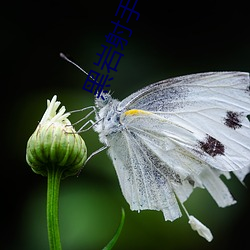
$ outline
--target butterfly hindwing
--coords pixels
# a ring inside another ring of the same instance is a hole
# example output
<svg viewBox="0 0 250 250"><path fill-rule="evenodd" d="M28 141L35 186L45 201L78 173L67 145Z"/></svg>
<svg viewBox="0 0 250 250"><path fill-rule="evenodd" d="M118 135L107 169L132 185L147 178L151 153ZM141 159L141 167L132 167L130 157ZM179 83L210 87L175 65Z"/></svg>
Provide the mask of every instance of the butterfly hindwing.
<svg viewBox="0 0 250 250"><path fill-rule="evenodd" d="M170 176L163 176L155 166L160 164L157 161L157 157L149 151L145 151L145 145L140 139L129 132L124 132L123 134L113 138L110 142L109 154L115 167L123 194L129 204L130 204L131 210L136 210L138 211L147 209L163 211L166 220L170 220L172 221L181 216L181 213L173 190L170 183ZM126 143L126 147L123 146L125 141Z"/></svg>

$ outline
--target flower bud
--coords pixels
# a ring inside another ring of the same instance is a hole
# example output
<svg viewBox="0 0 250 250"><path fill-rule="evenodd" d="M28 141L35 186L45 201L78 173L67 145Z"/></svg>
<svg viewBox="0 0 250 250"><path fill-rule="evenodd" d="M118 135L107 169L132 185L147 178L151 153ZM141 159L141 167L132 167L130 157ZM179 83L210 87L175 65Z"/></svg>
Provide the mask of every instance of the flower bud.
<svg viewBox="0 0 250 250"><path fill-rule="evenodd" d="M67 118L71 113L65 113L66 109L63 105L57 114L56 112L61 102L56 101L57 96L54 96L51 101L47 100L47 109L44 114L41 121L34 132L29 139L27 144L26 159L27 162L35 173L47 176L49 169L53 168L56 170L62 171L62 177L65 177L77 174L83 165L87 157L87 150L84 142L80 135L76 133L70 122Z"/></svg>

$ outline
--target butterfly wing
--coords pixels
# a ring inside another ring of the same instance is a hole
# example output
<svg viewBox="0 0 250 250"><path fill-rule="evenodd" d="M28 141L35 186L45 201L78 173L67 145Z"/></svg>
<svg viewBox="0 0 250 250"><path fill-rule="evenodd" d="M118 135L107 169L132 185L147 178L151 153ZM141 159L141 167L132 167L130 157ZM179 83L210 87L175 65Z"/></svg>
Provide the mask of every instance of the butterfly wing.
<svg viewBox="0 0 250 250"><path fill-rule="evenodd" d="M250 89L249 80L249 74L244 72L209 72L207 73L202 73L194 74L172 78L157 82L147 86L129 96L120 102L118 109L120 110L129 109L138 109L156 111L169 111L169 112L177 110L187 106L188 102L190 103L199 102L200 105L207 100L202 99L201 103L199 98L202 88L205 92L208 88L215 88L222 89L224 93L225 88L233 90L240 90L240 96L237 96L238 93L233 91L235 94L229 94L236 97L237 100L244 96L244 100L248 99L247 103L249 104ZM205 95L208 97L209 93Z"/></svg>
<svg viewBox="0 0 250 250"><path fill-rule="evenodd" d="M224 207L236 203L220 177L223 173L229 179L228 171L234 171L237 177L242 181L250 169L250 124L246 117L250 112L249 79L247 73L233 72L222 72L220 73L208 73L185 76L159 82L149 86L131 95L119 104L118 110L123 111L119 121L124 127L123 132L112 134L109 139L109 152L117 172L122 191L132 210L154 209L163 211L165 219L171 221L179 217L181 213L175 197L177 196L180 202L184 202L196 187L206 188L220 207Z"/></svg>
<svg viewBox="0 0 250 250"><path fill-rule="evenodd" d="M147 209L154 210L159 210L163 211L165 218L172 221L181 216L181 213L173 190L171 186L169 176L160 176L157 171L154 165L155 163L143 148L143 142L137 140L138 138L132 136L131 132L126 131L113 135L109 142L110 144L108 151L116 170L123 195L130 205L131 210L136 210L138 211Z"/></svg>
<svg viewBox="0 0 250 250"><path fill-rule="evenodd" d="M180 216L180 212L173 194L175 193L180 201L183 202L189 197L195 187L206 188L220 207L224 207L236 203L225 185L219 177L221 172L213 168L207 163L200 159L198 155L194 154L189 150L193 145L193 141L197 140L192 132L170 123L164 118L157 115L145 112L141 112L134 115L126 113L121 117L121 123L126 124L126 128L122 134L123 138L118 134L118 141L111 142L110 155L114 162L123 193L131 207L132 210L152 209L163 211L166 220L174 220ZM180 143L175 141L175 134L178 134ZM186 147L181 146L185 142Z"/></svg>
<svg viewBox="0 0 250 250"><path fill-rule="evenodd" d="M207 73L197 74L174 78L153 84L133 94L121 102L118 109L125 110L142 110L150 112L164 118L176 128L179 127L183 131L189 131L193 134L193 138L190 142L186 142L183 138L181 134L174 129L170 132L173 140L184 148L197 156L203 161L215 168L224 171L237 171L238 176L241 180L246 171L239 171L243 169L249 169L250 163L249 159L250 151L250 124L246 116L250 113L250 95L249 74L240 72L213 72Z"/></svg>

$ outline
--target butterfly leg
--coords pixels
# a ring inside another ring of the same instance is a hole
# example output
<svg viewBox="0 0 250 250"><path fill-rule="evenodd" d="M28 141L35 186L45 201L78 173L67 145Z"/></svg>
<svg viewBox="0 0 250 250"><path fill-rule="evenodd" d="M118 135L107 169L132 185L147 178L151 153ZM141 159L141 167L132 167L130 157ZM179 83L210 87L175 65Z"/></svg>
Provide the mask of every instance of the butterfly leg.
<svg viewBox="0 0 250 250"><path fill-rule="evenodd" d="M102 147L90 154L90 155L86 160L84 164L81 168L77 174L77 176L79 176L83 168L90 159L95 155L99 153L108 148L108 146L104 146Z"/></svg>
<svg viewBox="0 0 250 250"><path fill-rule="evenodd" d="M79 120L75 123L72 125L75 125L79 123L88 118L91 114L95 113L96 115L96 108L93 106L88 106L90 107L86 107L78 110L70 111L70 114L78 112L82 112L89 109L92 109L88 114Z"/></svg>
<svg viewBox="0 0 250 250"><path fill-rule="evenodd" d="M86 107L78 110L71 111L70 114L78 112L82 112L89 109L92 109L89 113L79 120L73 124L72 125L74 126L80 123L88 118L94 113L96 115L97 115L96 108L93 106L88 106L90 107ZM97 122L94 122L93 120L89 120L81 126L78 130L77 133L79 133L87 131L93 127ZM90 126L86 128L86 127L88 124L92 124Z"/></svg>

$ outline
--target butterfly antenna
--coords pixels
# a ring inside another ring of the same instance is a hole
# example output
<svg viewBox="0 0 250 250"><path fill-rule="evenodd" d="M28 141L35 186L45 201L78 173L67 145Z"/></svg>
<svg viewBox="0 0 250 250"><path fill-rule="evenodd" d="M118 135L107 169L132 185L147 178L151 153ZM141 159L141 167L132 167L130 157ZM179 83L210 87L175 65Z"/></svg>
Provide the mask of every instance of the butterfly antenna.
<svg viewBox="0 0 250 250"><path fill-rule="evenodd" d="M71 60L65 55L62 53L60 53L60 57L70 63L76 67L81 71L84 73L88 76L89 75L89 74L78 65ZM92 80L96 80L91 76L89 76ZM98 83L97 80L96 82Z"/></svg>
<svg viewBox="0 0 250 250"><path fill-rule="evenodd" d="M60 57L63 59L67 61L76 67L81 71L87 75L89 74L78 65L71 60L62 53L60 53Z"/></svg>

